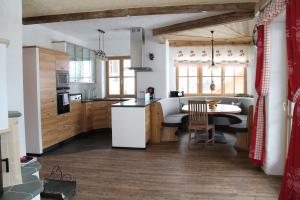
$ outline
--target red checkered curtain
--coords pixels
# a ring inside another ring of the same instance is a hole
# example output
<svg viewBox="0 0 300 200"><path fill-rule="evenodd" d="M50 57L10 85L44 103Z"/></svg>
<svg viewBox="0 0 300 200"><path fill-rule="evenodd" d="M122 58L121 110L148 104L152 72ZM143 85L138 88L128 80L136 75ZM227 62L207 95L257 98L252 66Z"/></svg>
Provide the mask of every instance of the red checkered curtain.
<svg viewBox="0 0 300 200"><path fill-rule="evenodd" d="M300 93L300 0L288 0L286 8L286 31L287 43L288 65L288 96L289 100L294 102L295 104L293 115L292 129L291 134L288 155L286 162L284 175L281 187L281 191L280 193L279 200L300 200L300 97L299 99Z"/></svg>
<svg viewBox="0 0 300 200"><path fill-rule="evenodd" d="M257 64L256 69L256 77L255 86L258 96L255 111L253 128L249 155L254 164L258 166L262 166L265 156L265 97L268 93L269 83L269 66L267 63L266 49L268 49L266 45L268 45L264 39L268 39L265 37L266 33L265 25L260 25L258 28Z"/></svg>
<svg viewBox="0 0 300 200"><path fill-rule="evenodd" d="M258 41L257 56L256 79L255 86L258 96L255 110L253 127L252 132L251 141L249 153L249 157L252 161L254 165L258 166L262 166L264 163L266 155L265 154L266 128L266 116L265 97L268 95L270 78L270 25L271 21L283 11L285 3L284 0L273 0L264 10L258 17Z"/></svg>

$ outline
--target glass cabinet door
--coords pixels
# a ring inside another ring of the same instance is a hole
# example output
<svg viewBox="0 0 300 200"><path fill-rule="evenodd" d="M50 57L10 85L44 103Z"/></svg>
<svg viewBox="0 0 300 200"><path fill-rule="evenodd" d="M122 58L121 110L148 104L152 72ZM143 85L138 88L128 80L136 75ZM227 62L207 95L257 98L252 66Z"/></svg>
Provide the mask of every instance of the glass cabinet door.
<svg viewBox="0 0 300 200"><path fill-rule="evenodd" d="M76 80L76 67L75 50L75 45L68 43L67 44L67 52L69 55L69 68L70 82L75 82Z"/></svg>
<svg viewBox="0 0 300 200"><path fill-rule="evenodd" d="M90 50L91 67L91 72L90 77L91 77L90 81L93 83L96 83L96 57L95 52Z"/></svg>
<svg viewBox="0 0 300 200"><path fill-rule="evenodd" d="M86 48L81 47L70 43L67 43L67 51L70 57L69 65L70 67L70 72L69 70L70 78L70 82L94 83L96 82L96 59L95 52Z"/></svg>

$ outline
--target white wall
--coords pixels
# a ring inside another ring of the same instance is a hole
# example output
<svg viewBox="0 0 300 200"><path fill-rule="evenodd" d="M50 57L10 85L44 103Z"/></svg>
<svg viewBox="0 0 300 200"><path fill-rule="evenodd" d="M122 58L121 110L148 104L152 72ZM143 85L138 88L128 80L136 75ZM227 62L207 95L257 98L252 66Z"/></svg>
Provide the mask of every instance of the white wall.
<svg viewBox="0 0 300 200"><path fill-rule="evenodd" d="M24 114L23 88L23 78L22 55L22 0L1 0L0 7L0 38L5 38L10 40L10 44L8 48L7 55L7 87L8 91L7 95L8 101L8 110L16 110ZM20 151L21 155L25 155L26 151L25 135L24 120L24 116L19 118L20 145Z"/></svg>
<svg viewBox="0 0 300 200"><path fill-rule="evenodd" d="M153 86L155 89L155 96L162 98L167 97L168 90L167 85L168 85L167 72L167 68L168 58L167 51L168 45L164 44L161 44L153 37L151 32L147 31L145 33L146 39L145 37L144 62L144 66L153 68L153 72L137 72L137 92L147 89L149 86ZM108 56L130 56L130 37L126 38L122 37L122 39L110 40L105 40L105 51ZM95 41L91 41L87 44L93 48L97 48L98 43ZM148 56L149 53L154 53L155 58L152 62Z"/></svg>
<svg viewBox="0 0 300 200"><path fill-rule="evenodd" d="M271 60L270 83L270 87L269 94L266 100L267 111L266 132L266 164L264 167L265 173L273 175L282 175L284 167L285 153L285 113L283 105L286 101L286 97L287 69L286 41L285 29L285 25L284 18L280 17L274 21L271 25Z"/></svg>
<svg viewBox="0 0 300 200"><path fill-rule="evenodd" d="M7 44L1 43L0 41L0 92L3 96L0 99L0 130L4 130L8 129L8 117L7 115L8 111L7 92Z"/></svg>
<svg viewBox="0 0 300 200"><path fill-rule="evenodd" d="M86 42L76 38L48 28L42 25L24 25L23 28L23 46L26 46L35 45L47 48L52 48L52 41L66 41L83 46L88 47Z"/></svg>
<svg viewBox="0 0 300 200"><path fill-rule="evenodd" d="M168 93L167 88L168 83L167 82L167 45L165 44L161 44L154 38L148 33L146 35L144 61L144 66L147 67L151 67L153 70L153 72L138 72L137 75L137 90L138 94L136 95L139 95L139 91L145 90L146 89L150 86L155 88L155 97L160 98L166 98ZM155 57L154 60L150 60L148 56L149 53L153 53Z"/></svg>

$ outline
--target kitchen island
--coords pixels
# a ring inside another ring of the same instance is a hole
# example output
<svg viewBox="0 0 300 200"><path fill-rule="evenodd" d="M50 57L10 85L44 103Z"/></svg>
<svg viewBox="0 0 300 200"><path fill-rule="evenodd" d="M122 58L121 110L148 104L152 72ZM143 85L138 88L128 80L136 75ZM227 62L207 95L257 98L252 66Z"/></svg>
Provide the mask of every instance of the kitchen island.
<svg viewBox="0 0 300 200"><path fill-rule="evenodd" d="M155 103L161 99L152 99L148 100L142 99L133 99L126 101L120 102L112 105L111 109L112 113L112 147L131 148L138 148L145 149L147 143L150 139L151 135L151 106Z"/></svg>

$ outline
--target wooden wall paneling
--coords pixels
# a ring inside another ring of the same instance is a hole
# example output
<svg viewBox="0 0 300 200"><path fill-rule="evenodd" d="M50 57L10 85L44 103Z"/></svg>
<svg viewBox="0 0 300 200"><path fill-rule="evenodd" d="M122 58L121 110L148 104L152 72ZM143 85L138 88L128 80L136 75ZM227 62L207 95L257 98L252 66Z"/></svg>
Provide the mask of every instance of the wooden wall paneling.
<svg viewBox="0 0 300 200"><path fill-rule="evenodd" d="M151 124L152 128L151 133L150 142L156 144L160 143L161 134L162 128L163 117L163 113L161 105L159 102L158 102L151 104Z"/></svg>
<svg viewBox="0 0 300 200"><path fill-rule="evenodd" d="M146 128L145 126L146 134L146 143L148 143L151 137L152 132L151 119L152 121L151 116L151 105L149 105L145 107L145 124Z"/></svg>

